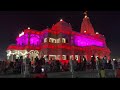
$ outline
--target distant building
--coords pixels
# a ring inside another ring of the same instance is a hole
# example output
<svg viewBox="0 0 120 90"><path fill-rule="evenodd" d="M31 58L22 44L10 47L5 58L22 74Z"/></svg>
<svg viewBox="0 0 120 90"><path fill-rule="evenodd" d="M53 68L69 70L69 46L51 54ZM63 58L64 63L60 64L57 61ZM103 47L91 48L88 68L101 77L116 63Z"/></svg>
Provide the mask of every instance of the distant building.
<svg viewBox="0 0 120 90"><path fill-rule="evenodd" d="M105 37L97 32L95 33L94 29L92 25L88 16L86 14L85 17L83 19L80 32L76 32L72 29L71 25L64 21L62 19L50 28L40 31L32 29L29 28L24 30L16 39L17 42L16 45L9 45L7 49L7 58L8 60L12 60L21 57L19 56L23 56L23 58L26 58L28 55L32 61L37 55L38 57L42 55L47 56L50 58L48 59L54 58L60 60L66 60L75 59L80 60L81 56L85 56L87 60L90 60L92 55L95 55L95 57L99 56L97 57L103 58L104 56L108 56L106 57L110 58L110 51L106 44L106 42Z"/></svg>

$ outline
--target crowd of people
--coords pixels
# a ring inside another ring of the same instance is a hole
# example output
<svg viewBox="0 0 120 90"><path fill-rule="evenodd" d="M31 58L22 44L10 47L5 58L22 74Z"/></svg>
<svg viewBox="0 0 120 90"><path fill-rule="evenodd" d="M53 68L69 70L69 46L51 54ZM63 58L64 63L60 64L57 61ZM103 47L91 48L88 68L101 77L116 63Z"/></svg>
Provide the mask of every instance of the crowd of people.
<svg viewBox="0 0 120 90"><path fill-rule="evenodd" d="M96 70L105 69L113 69L114 66L115 70L119 65L117 61L107 60L107 59L106 55L103 59L101 59L98 57L97 56L97 60L94 55L91 58L91 60L85 60L87 59L83 56L80 61L79 63L76 59L74 60L68 60L68 62L64 62L64 63L59 60L54 59L56 58L51 58L51 60L48 59L48 56L45 57L41 56L41 58L36 57L35 59L31 61L28 57L24 60L23 59L21 56L20 59L17 59L13 61L0 61L0 73L4 73L4 74L9 72L14 73L22 73L24 72L26 68L25 68L27 64L28 70L28 72L31 73L39 73L44 72L48 73L53 72L57 72L72 71L70 70L76 71L80 71L93 70L98 69Z"/></svg>

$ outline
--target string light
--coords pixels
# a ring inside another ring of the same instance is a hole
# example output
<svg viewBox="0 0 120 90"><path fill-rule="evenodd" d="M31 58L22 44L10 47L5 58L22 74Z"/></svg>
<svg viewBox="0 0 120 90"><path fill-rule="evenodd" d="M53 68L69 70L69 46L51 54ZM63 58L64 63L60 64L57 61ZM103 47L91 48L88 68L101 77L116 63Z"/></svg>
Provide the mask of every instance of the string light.
<svg viewBox="0 0 120 90"><path fill-rule="evenodd" d="M99 34L97 31L96 34Z"/></svg>
<svg viewBox="0 0 120 90"><path fill-rule="evenodd" d="M60 19L60 21L63 21L63 19Z"/></svg>
<svg viewBox="0 0 120 90"><path fill-rule="evenodd" d="M27 28L30 29L30 27Z"/></svg>

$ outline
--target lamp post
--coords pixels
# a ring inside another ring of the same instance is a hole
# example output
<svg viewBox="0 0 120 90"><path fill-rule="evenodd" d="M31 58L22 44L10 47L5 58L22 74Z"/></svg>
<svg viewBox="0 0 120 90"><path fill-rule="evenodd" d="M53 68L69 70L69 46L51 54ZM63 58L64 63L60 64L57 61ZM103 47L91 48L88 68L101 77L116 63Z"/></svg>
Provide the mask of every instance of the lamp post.
<svg viewBox="0 0 120 90"><path fill-rule="evenodd" d="M96 69L98 72L98 77L100 77L100 73L99 66L99 60L97 56L96 59Z"/></svg>
<svg viewBox="0 0 120 90"><path fill-rule="evenodd" d="M96 59L96 70L99 70L98 65L98 56Z"/></svg>
<svg viewBox="0 0 120 90"><path fill-rule="evenodd" d="M115 69L114 61L117 59L113 59L112 61L113 69L114 71Z"/></svg>
<svg viewBox="0 0 120 90"><path fill-rule="evenodd" d="M29 68L29 58L27 58L23 61L25 61L24 64L25 66L24 77L26 77L30 75L28 68Z"/></svg>
<svg viewBox="0 0 120 90"><path fill-rule="evenodd" d="M70 71L72 74L72 78L74 78L74 74L73 65L73 61L74 60L70 59Z"/></svg>
<svg viewBox="0 0 120 90"><path fill-rule="evenodd" d="M24 71L24 77L26 77L30 75L29 70L28 72L29 64L30 59L29 58L30 54L29 53L25 55L27 55L27 58L25 58L24 63L25 70ZM31 36L30 38L30 33L28 33L28 46L30 46L30 40ZM30 27L27 28L30 30ZM29 49L26 50L29 51Z"/></svg>
<svg viewBox="0 0 120 90"><path fill-rule="evenodd" d="M112 59L112 64L115 77L116 77L116 71L114 61L117 59Z"/></svg>

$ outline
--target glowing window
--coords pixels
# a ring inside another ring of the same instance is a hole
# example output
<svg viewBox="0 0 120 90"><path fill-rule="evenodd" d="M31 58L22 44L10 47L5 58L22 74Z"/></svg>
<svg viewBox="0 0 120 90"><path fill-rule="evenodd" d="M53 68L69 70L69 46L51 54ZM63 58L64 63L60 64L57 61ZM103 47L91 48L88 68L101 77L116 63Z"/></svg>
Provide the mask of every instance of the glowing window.
<svg viewBox="0 0 120 90"><path fill-rule="evenodd" d="M53 38L49 38L49 42L53 43L57 43L57 40Z"/></svg>
<svg viewBox="0 0 120 90"><path fill-rule="evenodd" d="M37 35L31 34L30 39L30 44L33 45L37 45L39 43L37 42L41 42L40 41Z"/></svg>
<svg viewBox="0 0 120 90"><path fill-rule="evenodd" d="M47 38L45 38L44 41L44 43L47 42Z"/></svg>
<svg viewBox="0 0 120 90"><path fill-rule="evenodd" d="M62 38L62 43L66 43L65 40L65 38Z"/></svg>
<svg viewBox="0 0 120 90"><path fill-rule="evenodd" d="M49 42L52 42L52 38L49 38Z"/></svg>

